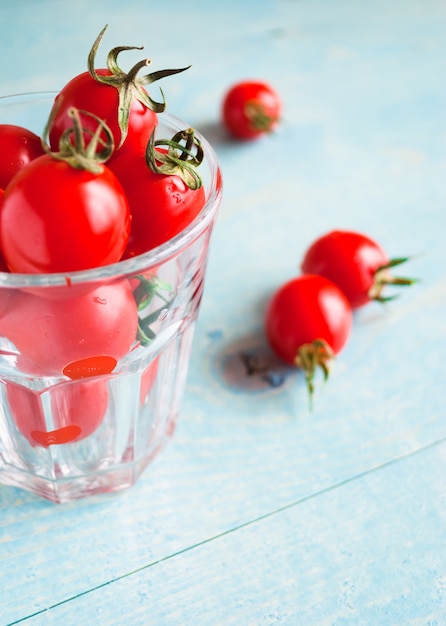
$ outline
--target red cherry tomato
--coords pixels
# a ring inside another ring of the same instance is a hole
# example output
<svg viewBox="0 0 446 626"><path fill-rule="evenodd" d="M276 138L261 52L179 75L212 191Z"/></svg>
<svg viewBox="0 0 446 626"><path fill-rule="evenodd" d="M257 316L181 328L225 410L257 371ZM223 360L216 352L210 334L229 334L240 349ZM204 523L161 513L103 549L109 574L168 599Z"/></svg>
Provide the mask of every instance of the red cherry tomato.
<svg viewBox="0 0 446 626"><path fill-rule="evenodd" d="M36 391L8 381L6 388L6 393L10 411L17 427L32 446L48 447L55 444L66 444L81 440L89 436L99 427L107 410L108 400L107 379L98 379L61 383L51 389L51 399L50 403L52 428L48 431L43 400L42 391Z"/></svg>
<svg viewBox="0 0 446 626"><path fill-rule="evenodd" d="M372 300L388 300L382 294L383 287L388 284L399 285L411 285L415 280L391 276L390 269L408 260L407 258L390 259L379 244L368 236L352 231L334 230L317 239L307 250L300 265L303 272L317 274L325 277L335 283L345 294L354 309L363 306Z"/></svg>
<svg viewBox="0 0 446 626"><path fill-rule="evenodd" d="M44 154L41 140L36 134L29 130L20 126L5 124L0 124L0 188L5 189L15 174L31 161Z"/></svg>
<svg viewBox="0 0 446 626"><path fill-rule="evenodd" d="M351 332L352 320L352 312L348 300L335 284L321 276L307 274L291 279L277 290L268 303L265 320L265 330L268 341L272 349L282 360L291 365L296 365L304 369L307 379L310 396L313 390L313 379L316 367L320 366L328 377L328 365L331 360L344 346Z"/></svg>
<svg viewBox="0 0 446 626"><path fill-rule="evenodd" d="M26 292L16 293L10 300L8 309L0 317L0 334L8 338L14 345L21 356L23 371L33 373L37 367L44 375L65 375L73 379L85 378L93 375L110 373L117 362L127 354L136 339L138 330L138 312L132 289L127 280L119 283L102 285L72 298L43 298Z"/></svg>
<svg viewBox="0 0 446 626"><path fill-rule="evenodd" d="M205 192L202 186L197 189L190 189L178 174L161 174L153 171L147 166L144 156L134 155L128 155L123 153L110 162L109 166L120 181L124 189L129 203L132 219L131 230L128 245L124 257L131 257L144 253L166 242L184 230L197 216L205 204ZM163 148L157 148L161 153Z"/></svg>
<svg viewBox="0 0 446 626"><path fill-rule="evenodd" d="M97 51L107 26L105 26L92 46L88 59L88 71L73 77L62 89L56 98L52 114L52 122L49 135L50 145L53 150L58 150L61 135L72 126L69 112L72 107L95 115L106 123L112 133L116 150L126 149L143 153L157 119L157 114L165 110L165 101L158 102L152 99L144 87L164 77L179 73L189 68L160 70L139 77L139 71L147 67L151 61L144 59L138 63L127 73L120 69L118 62L119 55L122 51L141 49L133 46L120 46L112 49L107 56L107 68L96 69L94 65ZM82 118L84 128L94 132L97 126L91 127L91 117L86 119Z"/></svg>
<svg viewBox="0 0 446 626"><path fill-rule="evenodd" d="M222 122L231 135L238 139L249 140L257 138L263 134L273 131L278 124L282 110L281 98L276 91L268 83L257 81L246 81L235 84L225 95L222 107Z"/></svg>
<svg viewBox="0 0 446 626"><path fill-rule="evenodd" d="M52 121L49 136L51 150L58 150L61 136L66 129L73 125L68 112L72 107L92 113L106 122L113 136L116 152L118 154L122 135L118 120L119 92L116 87L98 82L87 71L70 80L57 95L55 101L55 115ZM146 146L157 120L157 114L135 98L131 101L125 144L127 149L143 155ZM95 132L97 124L92 117L81 114L82 127L88 132ZM105 69L98 69L96 73L100 76L111 76L110 72Z"/></svg>
<svg viewBox="0 0 446 626"><path fill-rule="evenodd" d="M127 200L121 185L112 172L103 164L100 174L74 168L70 164L44 154L30 163L18 173L5 191L0 218L0 247L11 271L25 273L42 273L65 272L88 269L119 261L127 244L130 230L130 215Z"/></svg>

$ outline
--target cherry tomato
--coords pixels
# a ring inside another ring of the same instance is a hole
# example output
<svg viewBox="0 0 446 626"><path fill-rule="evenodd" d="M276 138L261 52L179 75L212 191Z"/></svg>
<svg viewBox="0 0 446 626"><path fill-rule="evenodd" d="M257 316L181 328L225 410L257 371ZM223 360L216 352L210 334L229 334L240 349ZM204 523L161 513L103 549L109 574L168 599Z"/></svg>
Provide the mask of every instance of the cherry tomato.
<svg viewBox="0 0 446 626"><path fill-rule="evenodd" d="M25 273L42 273L65 272L88 269L119 261L127 244L130 230L130 213L126 197L121 185L112 172L103 164L100 174L74 168L68 163L47 154L32 161L15 176L5 192L0 217L0 245L10 271Z"/></svg>
<svg viewBox="0 0 446 626"><path fill-rule="evenodd" d="M132 219L131 230L129 240L124 256L131 257L144 253L166 242L178 234L188 226L200 212L205 203L205 192L202 185L192 190L179 174L164 174L151 170L144 157L136 154L130 155L123 153L109 163L110 168L121 182L129 203ZM166 154L168 151L161 147L156 147L157 155Z"/></svg>
<svg viewBox="0 0 446 626"><path fill-rule="evenodd" d="M15 293L9 307L0 318L0 333L13 343L22 359L21 368L27 373L33 373L37 367L46 376L63 374L73 379L85 378L110 373L118 361L127 354L136 339L138 330L138 310L129 281L117 283L103 284L86 293L82 293L71 298L44 298L25 292Z"/></svg>
<svg viewBox="0 0 446 626"><path fill-rule="evenodd" d="M104 27L94 43L88 58L88 70L72 78L61 90L56 97L53 109L52 123L49 134L50 145L53 150L59 149L60 136L72 125L69 112L72 107L92 113L105 122L112 133L117 152L124 147L143 154L153 128L157 121L157 114L165 110L165 101L159 102L152 99L144 86L152 83L164 77L181 72L188 68L162 70L139 76L139 70L146 68L150 61L145 59L138 63L127 73L120 69L118 62L118 55L125 50L135 50L140 48L126 46L113 48L109 53L107 59L107 68L95 69L94 64L97 50L107 27ZM92 128L92 118L82 118L83 128L93 132L97 129L95 124Z"/></svg>
<svg viewBox="0 0 446 626"><path fill-rule="evenodd" d="M307 274L292 279L285 283L274 293L267 306L265 321L266 336L273 351L286 363L299 366L305 371L310 397L313 390L313 380L316 367L320 366L328 377L328 365L334 355L340 352L350 335L352 323L352 312L348 300L336 285L322 276Z"/></svg>
<svg viewBox="0 0 446 626"><path fill-rule="evenodd" d="M93 113L101 119L105 120L112 133L116 149L120 146L122 134L118 120L119 92L116 87L98 82L87 71L70 80L57 95L54 104L55 117L52 121L49 135L50 145L53 150L58 150L61 134L72 125L69 115L70 107ZM152 131L157 122L157 114L140 101L135 98L131 101L125 143L128 150L143 154ZM95 132L97 125L91 117L81 115L82 125L86 132ZM111 76L110 72L104 68L97 70L98 76Z"/></svg>
<svg viewBox="0 0 446 626"><path fill-rule="evenodd" d="M38 391L7 381L6 392L9 408L16 425L19 430L32 446L48 447L55 444L66 444L82 440L92 434L101 424L108 406L108 397L107 380L99 378L89 380L60 383L50 389L50 400L52 428L48 431L42 391Z"/></svg>
<svg viewBox="0 0 446 626"><path fill-rule="evenodd" d="M379 244L367 236L357 232L340 230L334 230L318 238L308 249L304 255L301 265L302 272L318 274L327 278L336 284L343 292L350 302L353 309L363 306L372 300L384 301L392 298L387 298L382 295L382 290L387 285L409 285L416 281L407 278L393 277L390 272L391 268L406 262L407 258L390 259Z"/></svg>
<svg viewBox="0 0 446 626"><path fill-rule="evenodd" d="M265 82L255 81L245 81L236 84L229 89L225 95L222 107L222 122L231 135L238 139L249 140L257 138L263 134L271 132L276 128L279 122L282 110L281 99L275 89Z"/></svg>
<svg viewBox="0 0 446 626"><path fill-rule="evenodd" d="M0 188L5 189L15 174L31 161L44 154L44 151L41 140L36 134L29 130L20 126L5 124L0 124Z"/></svg>

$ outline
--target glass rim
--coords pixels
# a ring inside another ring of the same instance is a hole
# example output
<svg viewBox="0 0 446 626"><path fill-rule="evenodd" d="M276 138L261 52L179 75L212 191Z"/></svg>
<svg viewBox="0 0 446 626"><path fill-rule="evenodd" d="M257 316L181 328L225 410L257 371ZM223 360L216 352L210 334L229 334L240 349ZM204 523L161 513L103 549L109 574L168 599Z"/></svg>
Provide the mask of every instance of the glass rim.
<svg viewBox="0 0 446 626"><path fill-rule="evenodd" d="M29 274L0 271L0 288L8 288L66 286L73 283L84 283L110 279L127 275L134 275L165 262L189 245L203 233L212 221L217 211L221 198L222 191L220 166L215 150L199 130L194 129L203 146L205 158L205 163L208 167L210 178L209 187L206 191L206 202L197 217L184 229L176 236L164 243L142 254L107 265L77 271ZM25 92L7 95L0 95L0 109L7 104L23 103L57 96L57 91L47 91ZM164 120L178 130L188 127L187 123L171 113L165 111L158 114L159 120Z"/></svg>

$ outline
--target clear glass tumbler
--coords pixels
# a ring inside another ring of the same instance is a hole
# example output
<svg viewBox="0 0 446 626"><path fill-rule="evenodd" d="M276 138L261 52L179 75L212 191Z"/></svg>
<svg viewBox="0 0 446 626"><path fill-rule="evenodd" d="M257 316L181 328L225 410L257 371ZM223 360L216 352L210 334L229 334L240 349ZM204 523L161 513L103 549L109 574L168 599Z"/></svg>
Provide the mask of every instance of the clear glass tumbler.
<svg viewBox="0 0 446 626"><path fill-rule="evenodd" d="M216 154L205 138L200 136L206 157L200 167L206 193L206 205L192 224L172 240L145 254L101 268L66 274L29 275L0 272L0 482L28 490L56 502L64 502L94 494L121 490L132 485L173 434L184 389L195 323L203 290L210 237L221 200L221 175ZM0 98L0 123L22 125L41 135L54 97L52 93L33 93ZM159 115L159 137L170 137L187 126L175 117L164 113Z"/></svg>

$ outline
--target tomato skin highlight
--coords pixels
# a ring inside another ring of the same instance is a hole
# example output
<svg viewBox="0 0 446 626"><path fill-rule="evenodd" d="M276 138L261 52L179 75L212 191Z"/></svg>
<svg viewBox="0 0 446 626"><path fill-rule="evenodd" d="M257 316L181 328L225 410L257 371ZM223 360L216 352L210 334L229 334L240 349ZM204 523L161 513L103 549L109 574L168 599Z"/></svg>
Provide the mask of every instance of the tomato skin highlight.
<svg viewBox="0 0 446 626"><path fill-rule="evenodd" d="M200 212L205 203L205 192L203 187L193 190L188 188L184 181L176 174L168 175L153 172L147 165L144 157L136 154L131 156L123 153L108 164L110 168L121 182L129 203L132 220L131 229L128 244L124 254L125 258L132 257L148 251L166 242L177 235L189 225Z"/></svg>
<svg viewBox="0 0 446 626"><path fill-rule="evenodd" d="M266 133L272 132L279 122L282 110L281 96L268 84L261 81L244 81L234 85L226 92L222 106L222 123L233 137L243 140L253 140Z"/></svg>
<svg viewBox="0 0 446 626"><path fill-rule="evenodd" d="M339 353L349 338L352 325L352 311L347 299L334 283L321 276L306 274L292 279L285 283L274 293L267 306L265 320L265 329L268 342L275 353L285 362L295 366L300 347L318 340L324 340L335 354Z"/></svg>
<svg viewBox="0 0 446 626"><path fill-rule="evenodd" d="M127 244L130 231L130 213L126 197L121 185L112 172L104 164L101 175L74 168L68 163L56 159L49 155L43 155L30 163L18 173L5 191L0 216L0 245L10 271L24 273L47 273L77 271L105 265L119 261Z"/></svg>
<svg viewBox="0 0 446 626"><path fill-rule="evenodd" d="M121 133L118 120L119 93L116 87L98 82L86 71L74 77L60 90L55 99L55 114L49 133L49 142L52 150L57 151L59 147L60 138L64 131L72 126L72 121L68 113L71 107L92 113L105 122L111 131L114 139L116 155L125 149L142 155L158 118L156 113L151 110L138 100L133 99L130 110L127 136L123 145L119 148L121 141ZM92 132L96 131L97 123L89 116L81 116L82 126ZM96 73L101 76L110 76L111 72L106 69L97 69ZM85 138L88 143L89 135L85 132Z"/></svg>
<svg viewBox="0 0 446 626"><path fill-rule="evenodd" d="M389 258L379 244L367 236L353 231L333 230L315 240L305 253L301 263L301 270L306 273L311 273L321 275L335 283L342 291L348 299L353 308L359 308L370 302L372 298L370 292L374 285L377 271L389 263Z"/></svg>
<svg viewBox="0 0 446 626"><path fill-rule="evenodd" d="M40 137L31 131L21 126L8 124L0 124L0 188L5 189L12 179L14 175L34 159L44 154L44 151Z"/></svg>

